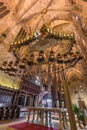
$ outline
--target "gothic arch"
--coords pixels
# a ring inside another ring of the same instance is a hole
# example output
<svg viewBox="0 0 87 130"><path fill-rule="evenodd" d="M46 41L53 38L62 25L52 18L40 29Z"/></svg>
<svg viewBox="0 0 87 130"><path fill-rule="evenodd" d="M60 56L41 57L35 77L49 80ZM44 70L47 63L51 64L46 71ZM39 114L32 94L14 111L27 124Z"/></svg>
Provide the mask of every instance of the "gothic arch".
<svg viewBox="0 0 87 130"><path fill-rule="evenodd" d="M69 70L66 72L66 77L67 81L71 81L82 80L83 78L82 72L76 68L73 68Z"/></svg>

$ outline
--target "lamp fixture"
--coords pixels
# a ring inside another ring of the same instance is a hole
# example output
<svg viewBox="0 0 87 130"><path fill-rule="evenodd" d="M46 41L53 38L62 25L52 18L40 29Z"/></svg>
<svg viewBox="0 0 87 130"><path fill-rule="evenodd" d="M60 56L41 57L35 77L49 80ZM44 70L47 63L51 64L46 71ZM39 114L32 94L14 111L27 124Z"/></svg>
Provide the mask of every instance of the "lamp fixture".
<svg viewBox="0 0 87 130"><path fill-rule="evenodd" d="M75 42L74 34L72 33L69 34L69 33L60 32L58 33L54 31L51 29L49 29L51 28L45 25L43 25L41 29L39 29L41 30L33 34L29 35L25 38L21 40L13 42L12 44L11 42L10 49L8 50L12 50L12 48L17 47L18 47L18 48L22 46L27 45L41 37L42 38L51 38L59 40L63 40L62 39L73 41L74 44Z"/></svg>

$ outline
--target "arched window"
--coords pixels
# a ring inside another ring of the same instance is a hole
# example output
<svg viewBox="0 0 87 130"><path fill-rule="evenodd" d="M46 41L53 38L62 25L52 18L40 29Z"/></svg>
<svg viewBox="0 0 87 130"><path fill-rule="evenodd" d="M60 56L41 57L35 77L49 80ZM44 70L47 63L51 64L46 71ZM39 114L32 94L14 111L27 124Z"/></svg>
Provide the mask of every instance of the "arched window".
<svg viewBox="0 0 87 130"><path fill-rule="evenodd" d="M19 40L24 39L27 34L27 33L23 27L22 27L18 33L14 41L18 41Z"/></svg>
<svg viewBox="0 0 87 130"><path fill-rule="evenodd" d="M0 9L0 13L7 9L7 7L6 6L2 6Z"/></svg>
<svg viewBox="0 0 87 130"><path fill-rule="evenodd" d="M1 14L0 13L0 18L2 18L10 12L11 11L7 10L6 11Z"/></svg>
<svg viewBox="0 0 87 130"><path fill-rule="evenodd" d="M0 7L3 5L5 4L2 2L0 2Z"/></svg>
<svg viewBox="0 0 87 130"><path fill-rule="evenodd" d="M10 11L6 6L6 4L5 6L3 2L0 2L0 19L7 15Z"/></svg>

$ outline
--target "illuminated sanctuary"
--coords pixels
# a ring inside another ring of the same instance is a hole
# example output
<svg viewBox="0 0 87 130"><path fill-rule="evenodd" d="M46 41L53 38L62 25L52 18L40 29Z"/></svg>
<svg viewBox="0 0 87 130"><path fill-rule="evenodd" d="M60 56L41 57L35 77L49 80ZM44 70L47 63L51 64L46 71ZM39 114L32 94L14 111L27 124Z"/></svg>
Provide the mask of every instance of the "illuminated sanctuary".
<svg viewBox="0 0 87 130"><path fill-rule="evenodd" d="M87 130L87 0L23 0L0 0L0 130L57 130Z"/></svg>

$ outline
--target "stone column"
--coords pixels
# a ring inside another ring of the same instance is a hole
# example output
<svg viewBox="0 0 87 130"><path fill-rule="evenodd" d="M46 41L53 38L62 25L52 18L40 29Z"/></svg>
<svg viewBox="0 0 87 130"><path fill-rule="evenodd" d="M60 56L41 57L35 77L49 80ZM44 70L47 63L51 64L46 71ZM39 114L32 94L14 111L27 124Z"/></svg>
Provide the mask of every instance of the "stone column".
<svg viewBox="0 0 87 130"><path fill-rule="evenodd" d="M71 100L68 86L67 81L65 78L64 70L62 70L61 73L62 81L64 88L65 98L68 112L69 115L70 125L71 130L77 130L77 128L76 124L73 110L72 105L72 104Z"/></svg>
<svg viewBox="0 0 87 130"><path fill-rule="evenodd" d="M56 70L55 62L53 66L54 72L53 79L53 83L51 87L51 91L52 99L52 107L56 107L57 103L56 97L57 91L57 78L55 70Z"/></svg>
<svg viewBox="0 0 87 130"><path fill-rule="evenodd" d="M59 104L59 108L61 108L61 82L60 77L60 73L58 71L57 75L58 77L57 85L58 83L58 96Z"/></svg>
<svg viewBox="0 0 87 130"><path fill-rule="evenodd" d="M12 100L12 104L16 104L17 105L18 104L17 99L18 92L15 92L13 97Z"/></svg>
<svg viewBox="0 0 87 130"><path fill-rule="evenodd" d="M79 15L75 13L70 12L72 13L71 14L74 24L74 29L72 30L74 30L76 42L78 46L80 51L81 51L84 58L84 60L82 62L82 66L84 70L83 75L84 73L84 81L86 81L87 81L87 70L86 72L87 68L86 70L87 66L87 34L85 28L85 24L83 19L84 18ZM86 82L85 83L87 84Z"/></svg>
<svg viewBox="0 0 87 130"><path fill-rule="evenodd" d="M39 95L37 95L35 99L35 107L39 107Z"/></svg>
<svg viewBox="0 0 87 130"><path fill-rule="evenodd" d="M24 103L24 108L26 105L27 98L27 94L26 92Z"/></svg>
<svg viewBox="0 0 87 130"><path fill-rule="evenodd" d="M79 44L79 49L81 50L84 57L86 61L86 62L87 65L87 60L86 60L87 54L87 43L86 45L87 41L87 37L84 35L85 31L83 26L84 22L83 22L81 17L79 17L81 16L75 13L71 12L71 14L74 24L74 29L73 29L75 34L75 38L77 43L78 46Z"/></svg>
<svg viewBox="0 0 87 130"><path fill-rule="evenodd" d="M51 67L49 62L48 67L48 78L47 76L48 80L47 78L48 82L47 80L48 84L48 91L51 92L51 72L50 67Z"/></svg>
<svg viewBox="0 0 87 130"><path fill-rule="evenodd" d="M36 96L34 94L33 99L33 107L35 107L36 100L35 102L36 99Z"/></svg>

